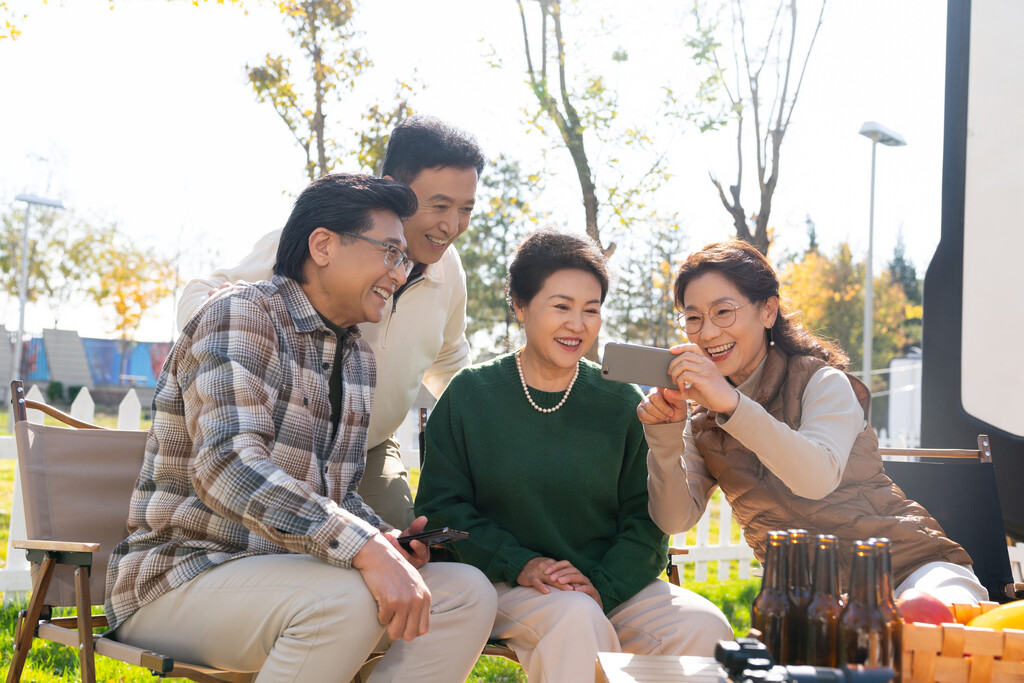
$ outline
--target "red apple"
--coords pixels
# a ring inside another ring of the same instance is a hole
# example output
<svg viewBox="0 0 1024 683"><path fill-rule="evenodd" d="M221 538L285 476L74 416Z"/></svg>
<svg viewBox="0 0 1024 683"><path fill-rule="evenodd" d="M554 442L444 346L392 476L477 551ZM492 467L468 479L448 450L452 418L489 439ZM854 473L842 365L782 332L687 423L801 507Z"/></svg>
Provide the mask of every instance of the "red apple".
<svg viewBox="0 0 1024 683"><path fill-rule="evenodd" d="M930 594L914 589L909 589L901 594L896 603L904 622L920 622L934 624L955 623L955 619L950 609L942 602Z"/></svg>

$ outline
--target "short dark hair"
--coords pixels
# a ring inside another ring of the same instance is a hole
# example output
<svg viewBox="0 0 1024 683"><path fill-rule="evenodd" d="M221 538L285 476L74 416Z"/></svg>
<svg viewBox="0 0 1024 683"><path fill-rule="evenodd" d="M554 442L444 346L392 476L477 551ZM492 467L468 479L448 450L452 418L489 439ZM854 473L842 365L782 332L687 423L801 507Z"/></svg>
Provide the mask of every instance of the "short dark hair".
<svg viewBox="0 0 1024 683"><path fill-rule="evenodd" d="M391 177L400 182L411 184L418 174L425 169L449 167L461 169L475 168L479 178L485 164L485 158L475 138L470 134L431 116L415 115L399 123L391 132L382 165L382 175Z"/></svg>
<svg viewBox="0 0 1024 683"><path fill-rule="evenodd" d="M601 302L604 302L609 286L609 277L606 257L596 242L587 236L546 227L531 234L518 247L508 268L507 298L510 304L524 306L528 304L543 287L548 277L560 270L573 269L593 274L599 282L601 289Z"/></svg>
<svg viewBox="0 0 1024 683"><path fill-rule="evenodd" d="M418 205L415 193L405 184L361 174L335 173L322 176L307 186L297 198L280 238L274 270L275 275L286 276L301 283L304 282L302 267L309 254L308 243L310 234L320 226L343 236L347 233L364 233L372 228L371 210L391 210L403 221L415 213Z"/></svg>

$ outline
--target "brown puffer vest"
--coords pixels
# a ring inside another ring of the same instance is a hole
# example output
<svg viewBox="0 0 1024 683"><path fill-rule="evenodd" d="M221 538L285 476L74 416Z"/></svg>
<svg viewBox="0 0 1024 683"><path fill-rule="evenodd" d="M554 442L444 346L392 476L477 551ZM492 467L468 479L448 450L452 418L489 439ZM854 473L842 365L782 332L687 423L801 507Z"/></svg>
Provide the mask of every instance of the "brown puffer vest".
<svg viewBox="0 0 1024 683"><path fill-rule="evenodd" d="M870 424L858 435L837 489L819 501L796 496L778 477L770 472L749 449L716 425L714 413L699 405L690 418L696 444L711 475L716 478L758 560L764 561L766 532L801 527L815 534L834 534L840 541L840 581L844 591L848 589L852 542L871 537L888 537L891 542L894 588L907 578L912 571L929 561L945 561L965 565L972 564L967 552L943 534L940 526L921 505L911 500L886 476L879 452L877 436ZM826 365L821 360L806 356L788 356L779 350L771 348L754 398L772 416L795 430L800 427L802 394L812 375ZM857 378L847 375L866 413L870 398L869 389Z"/></svg>

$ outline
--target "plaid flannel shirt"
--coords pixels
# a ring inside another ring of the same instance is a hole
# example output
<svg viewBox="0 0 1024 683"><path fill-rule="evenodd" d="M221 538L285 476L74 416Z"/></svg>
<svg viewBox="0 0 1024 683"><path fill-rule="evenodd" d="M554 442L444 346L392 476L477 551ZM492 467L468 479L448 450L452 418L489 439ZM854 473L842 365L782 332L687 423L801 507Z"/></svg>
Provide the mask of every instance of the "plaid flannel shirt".
<svg viewBox="0 0 1024 683"><path fill-rule="evenodd" d="M107 572L106 611L112 630L142 606L212 567L240 557L288 552L306 554L345 569L370 536L389 528L355 492L365 466L366 436L376 379L374 355L355 329L349 331L342 369L343 406L337 431L333 439L328 383L338 343L294 280L276 276L272 281L237 285L217 294L188 324L165 362L154 396L154 420L148 438L144 463L131 499L127 539L114 548Z"/></svg>

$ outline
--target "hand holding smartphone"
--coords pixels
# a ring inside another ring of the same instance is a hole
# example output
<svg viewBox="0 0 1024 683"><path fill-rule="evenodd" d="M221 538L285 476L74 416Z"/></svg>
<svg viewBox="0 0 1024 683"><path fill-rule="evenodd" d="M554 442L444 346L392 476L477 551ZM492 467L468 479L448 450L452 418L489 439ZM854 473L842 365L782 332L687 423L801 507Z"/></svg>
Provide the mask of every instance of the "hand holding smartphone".
<svg viewBox="0 0 1024 683"><path fill-rule="evenodd" d="M447 527L430 530L427 530L417 534L412 534L398 537L397 541L407 552L411 552L411 541L418 540L428 547L465 539L469 537L469 532L452 529Z"/></svg>
<svg viewBox="0 0 1024 683"><path fill-rule="evenodd" d="M648 387L677 388L668 372L669 365L676 356L667 349L639 345L615 343L606 343L602 360L602 375L605 379L632 383Z"/></svg>

